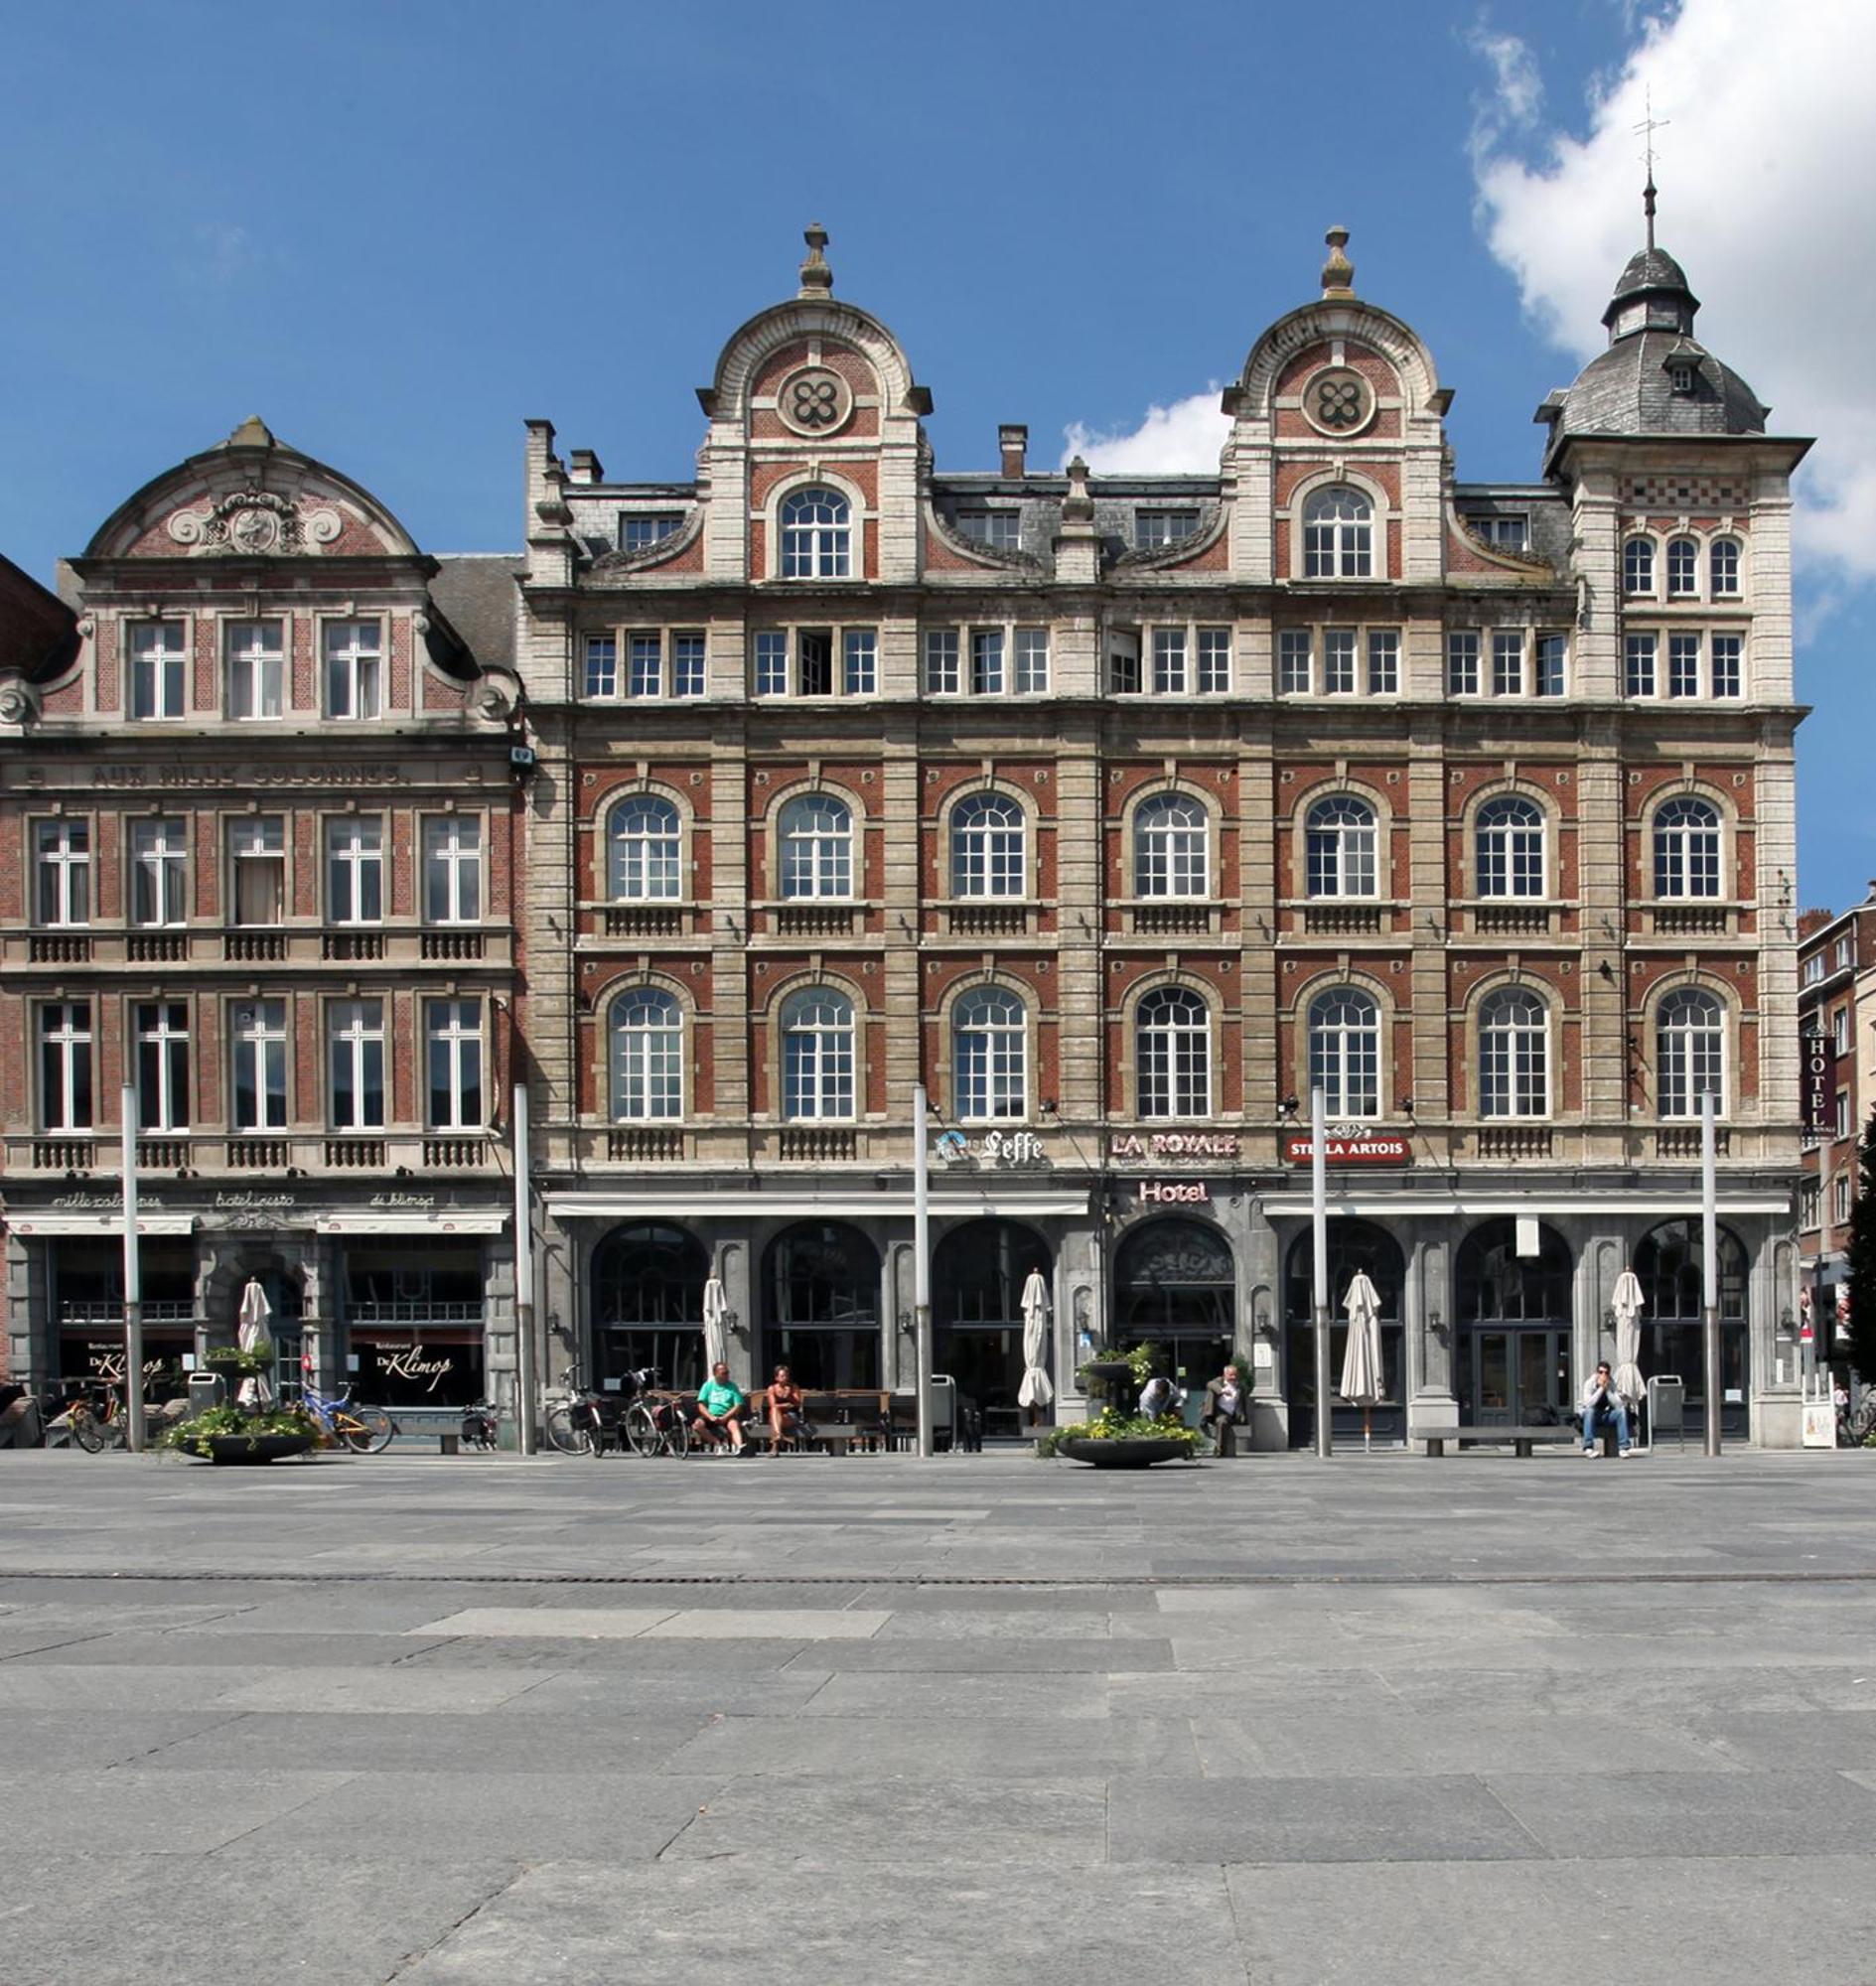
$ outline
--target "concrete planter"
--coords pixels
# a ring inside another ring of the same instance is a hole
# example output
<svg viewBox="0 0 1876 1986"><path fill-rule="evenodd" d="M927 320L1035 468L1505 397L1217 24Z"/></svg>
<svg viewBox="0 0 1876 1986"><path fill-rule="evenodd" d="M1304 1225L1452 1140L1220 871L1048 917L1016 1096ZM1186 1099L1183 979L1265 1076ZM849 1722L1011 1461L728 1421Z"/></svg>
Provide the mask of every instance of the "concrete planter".
<svg viewBox="0 0 1876 1986"><path fill-rule="evenodd" d="M253 1437L234 1435L211 1437L208 1444L210 1461L217 1465L248 1465L266 1463L303 1454L312 1449L314 1437L303 1434L265 1434Z"/></svg>
<svg viewBox="0 0 1876 1986"><path fill-rule="evenodd" d="M1056 1454L1098 1468L1147 1468L1161 1462L1186 1459L1191 1453L1190 1445L1182 1441L1161 1437L1144 1437L1113 1439L1070 1438L1058 1443Z"/></svg>

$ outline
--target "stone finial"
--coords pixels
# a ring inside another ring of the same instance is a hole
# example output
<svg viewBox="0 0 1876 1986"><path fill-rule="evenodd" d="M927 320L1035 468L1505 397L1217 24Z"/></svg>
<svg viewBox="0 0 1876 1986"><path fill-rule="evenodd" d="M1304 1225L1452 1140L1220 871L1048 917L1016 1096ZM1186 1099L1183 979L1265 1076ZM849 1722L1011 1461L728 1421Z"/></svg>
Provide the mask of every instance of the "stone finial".
<svg viewBox="0 0 1876 1986"><path fill-rule="evenodd" d="M229 435L223 446L230 448L252 448L269 449L275 446L275 438L257 415L251 415Z"/></svg>
<svg viewBox="0 0 1876 1986"><path fill-rule="evenodd" d="M1325 298L1352 298L1355 268L1344 252L1351 231L1345 226L1332 226L1324 237L1331 251L1322 268L1322 293Z"/></svg>
<svg viewBox="0 0 1876 1986"><path fill-rule="evenodd" d="M832 275L823 253L829 238L826 229L816 220L810 223L802 235L809 251L800 266L798 296L802 299L824 298L832 292Z"/></svg>
<svg viewBox="0 0 1876 1986"><path fill-rule="evenodd" d="M1089 471L1084 460L1078 454L1069 464L1067 472L1069 487L1063 502L1061 515L1065 524L1091 524L1094 517L1094 505L1088 485Z"/></svg>

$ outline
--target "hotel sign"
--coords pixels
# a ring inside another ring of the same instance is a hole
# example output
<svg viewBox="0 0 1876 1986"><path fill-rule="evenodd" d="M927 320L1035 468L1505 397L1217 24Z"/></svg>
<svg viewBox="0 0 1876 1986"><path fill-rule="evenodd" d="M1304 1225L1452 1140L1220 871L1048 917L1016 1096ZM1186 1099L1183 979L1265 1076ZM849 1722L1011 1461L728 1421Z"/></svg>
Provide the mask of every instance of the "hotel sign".
<svg viewBox="0 0 1876 1986"><path fill-rule="evenodd" d="M1410 1141L1406 1134L1362 1126L1328 1126L1325 1135L1325 1164L1332 1166L1362 1165L1404 1166L1413 1163ZM1287 1164L1308 1165L1313 1161L1313 1137L1308 1133L1286 1135L1282 1153Z"/></svg>
<svg viewBox="0 0 1876 1986"><path fill-rule="evenodd" d="M1832 1037L1820 1032L1806 1032L1802 1039L1803 1122L1805 1133L1829 1136L1835 1128L1836 1055Z"/></svg>

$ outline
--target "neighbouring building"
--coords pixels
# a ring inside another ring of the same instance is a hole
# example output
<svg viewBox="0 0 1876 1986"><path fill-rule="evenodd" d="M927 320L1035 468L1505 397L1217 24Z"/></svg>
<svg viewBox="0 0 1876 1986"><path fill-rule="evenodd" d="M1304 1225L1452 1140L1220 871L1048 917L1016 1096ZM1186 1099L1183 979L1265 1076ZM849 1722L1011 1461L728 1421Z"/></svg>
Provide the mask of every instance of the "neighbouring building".
<svg viewBox="0 0 1876 1986"><path fill-rule="evenodd" d="M1318 295L1255 335L1223 403L1231 421L1216 475L1125 478L1032 469L1014 424L984 473L940 472L922 423L933 401L892 330L834 294L818 228L794 294L734 332L699 394L707 428L692 482L622 481L529 423L516 667L534 751L523 905L548 1367L694 1375L704 1281L722 1279L741 1373L787 1359L809 1384L906 1385L912 1376L911 1102L922 1079L937 1106L933 1286L938 1361L1002 1424L1015 1425L1026 1279L1039 1270L1052 1297L1048 1363L1067 1413L1088 1348L1147 1339L1195 1385L1234 1354L1253 1378L1256 1443L1299 1443L1311 1428L1306 1099L1321 1085L1332 1122L1334 1295L1364 1268L1382 1297L1387 1402L1374 1424L1494 1425L1566 1412L1592 1362L1611 1351L1615 1281L1633 1266L1645 1290L1643 1369L1683 1375L1693 1411L1718 1384L1730 1434L1797 1446L1800 1130L1789 481L1808 444L1773 433L1751 388L1695 337L1696 298L1654 232L1604 313L1609 347L1541 407L1537 476L1515 487L1458 480L1442 422L1453 395L1413 330L1361 296L1337 229ZM1702 1371L1697 1206L1700 1098L1719 1097L1722 1372Z"/></svg>
<svg viewBox="0 0 1876 1986"><path fill-rule="evenodd" d="M140 1182L145 1344L154 1378L168 1384L212 1344L231 1341L240 1293L253 1278L268 1296L284 1384L297 1384L303 1345L328 1382L355 1373L365 1396L412 1406L475 1399L515 1361L511 1163L505 1107L519 979L513 895L524 825L514 777L513 561L427 558L373 496L250 422L131 495L61 574L70 610L0 596L0 1026L14 1051L0 1061L0 1136L4 1137L5 1328L13 1375L50 1387L122 1370L121 1096L130 1084ZM16 642L23 613L49 632L56 610L70 638Z"/></svg>

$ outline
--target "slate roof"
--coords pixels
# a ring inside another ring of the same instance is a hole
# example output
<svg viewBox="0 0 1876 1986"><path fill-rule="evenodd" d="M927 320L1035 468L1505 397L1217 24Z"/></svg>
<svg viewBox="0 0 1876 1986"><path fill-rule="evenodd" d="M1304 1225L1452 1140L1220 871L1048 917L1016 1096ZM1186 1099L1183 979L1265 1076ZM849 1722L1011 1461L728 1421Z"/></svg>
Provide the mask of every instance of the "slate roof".
<svg viewBox="0 0 1876 1986"><path fill-rule="evenodd" d="M504 554L440 554L430 586L431 599L481 666L512 666L515 652L516 581L526 565L521 555Z"/></svg>
<svg viewBox="0 0 1876 1986"><path fill-rule="evenodd" d="M1741 376L1684 334L1671 328L1656 328L1629 334L1591 360L1562 398L1553 431L1557 438L1578 434L1660 435L1763 435L1768 410ZM1669 355L1694 366L1693 391L1675 393L1666 367Z"/></svg>

